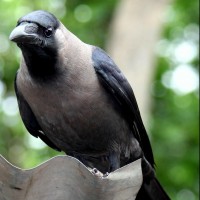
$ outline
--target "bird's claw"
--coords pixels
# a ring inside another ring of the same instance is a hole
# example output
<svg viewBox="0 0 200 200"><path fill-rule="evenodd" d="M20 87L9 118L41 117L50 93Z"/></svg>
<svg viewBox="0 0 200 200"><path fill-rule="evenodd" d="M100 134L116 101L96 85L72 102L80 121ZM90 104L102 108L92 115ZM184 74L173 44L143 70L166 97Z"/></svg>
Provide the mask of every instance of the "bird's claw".
<svg viewBox="0 0 200 200"><path fill-rule="evenodd" d="M105 174L104 173L102 177L105 178L110 174L107 172Z"/></svg>
<svg viewBox="0 0 200 200"><path fill-rule="evenodd" d="M93 174L98 177L103 177L103 175L98 169L94 168L91 170L92 174Z"/></svg>

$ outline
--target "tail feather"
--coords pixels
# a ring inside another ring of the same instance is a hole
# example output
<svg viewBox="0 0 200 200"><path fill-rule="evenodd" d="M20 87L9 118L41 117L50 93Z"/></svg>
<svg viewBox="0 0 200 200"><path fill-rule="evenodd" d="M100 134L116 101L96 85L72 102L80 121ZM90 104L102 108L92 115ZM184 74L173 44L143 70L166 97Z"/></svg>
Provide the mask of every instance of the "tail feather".
<svg viewBox="0 0 200 200"><path fill-rule="evenodd" d="M155 178L153 179L152 179L147 183L143 183L143 184L136 198L136 200L170 200L170 198L164 190L162 186L160 185L159 181Z"/></svg>
<svg viewBox="0 0 200 200"><path fill-rule="evenodd" d="M157 179L155 174L155 170L152 166L146 159L144 156L142 159L142 165L143 179L143 183L141 188L137 196L136 200L170 200L169 196L167 194Z"/></svg>

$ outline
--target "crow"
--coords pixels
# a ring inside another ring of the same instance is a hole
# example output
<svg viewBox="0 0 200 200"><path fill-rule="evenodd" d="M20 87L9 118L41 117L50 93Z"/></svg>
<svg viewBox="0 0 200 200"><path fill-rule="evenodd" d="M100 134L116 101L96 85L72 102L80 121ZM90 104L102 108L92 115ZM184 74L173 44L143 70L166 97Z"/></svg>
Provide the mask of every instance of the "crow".
<svg viewBox="0 0 200 200"><path fill-rule="evenodd" d="M151 146L147 133L145 129L133 91L126 78L111 58L101 49L83 42L73 34L52 14L46 11L38 10L30 13L24 16L19 19L16 26L10 35L10 40L15 42L22 51L22 58L19 70L17 72L15 80L15 90L18 102L19 109L22 120L26 128L33 136L38 137L51 147L59 151L63 151L68 155L75 157L89 167L99 169L102 173L111 172L142 157L143 184L137 196L137 200L145 199L160 200L170 199L158 181L155 175L155 164Z"/></svg>

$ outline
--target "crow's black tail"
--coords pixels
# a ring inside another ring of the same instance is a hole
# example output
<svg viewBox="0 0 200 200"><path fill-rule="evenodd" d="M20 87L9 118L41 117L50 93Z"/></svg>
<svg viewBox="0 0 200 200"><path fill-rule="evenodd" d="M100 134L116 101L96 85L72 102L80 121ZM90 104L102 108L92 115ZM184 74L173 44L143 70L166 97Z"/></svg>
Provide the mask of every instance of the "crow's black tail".
<svg viewBox="0 0 200 200"><path fill-rule="evenodd" d="M140 189L138 194L136 198L136 200L170 200L169 196L167 194L157 179L155 175L154 169L148 161L143 157L142 162L143 179L143 183L141 189Z"/></svg>
<svg viewBox="0 0 200 200"><path fill-rule="evenodd" d="M136 198L136 200L170 200L170 198L164 190L157 179L155 178L151 180L147 183L144 183L141 188Z"/></svg>

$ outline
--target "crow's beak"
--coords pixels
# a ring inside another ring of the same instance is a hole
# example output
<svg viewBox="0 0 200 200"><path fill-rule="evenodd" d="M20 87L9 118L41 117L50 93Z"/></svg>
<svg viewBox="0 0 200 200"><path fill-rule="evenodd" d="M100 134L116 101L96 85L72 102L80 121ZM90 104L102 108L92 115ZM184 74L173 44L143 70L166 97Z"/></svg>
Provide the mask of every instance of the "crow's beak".
<svg viewBox="0 0 200 200"><path fill-rule="evenodd" d="M10 40L19 44L30 44L41 45L42 41L39 37L38 34L38 25L34 23L22 22L24 23L19 24L11 33L9 37Z"/></svg>

